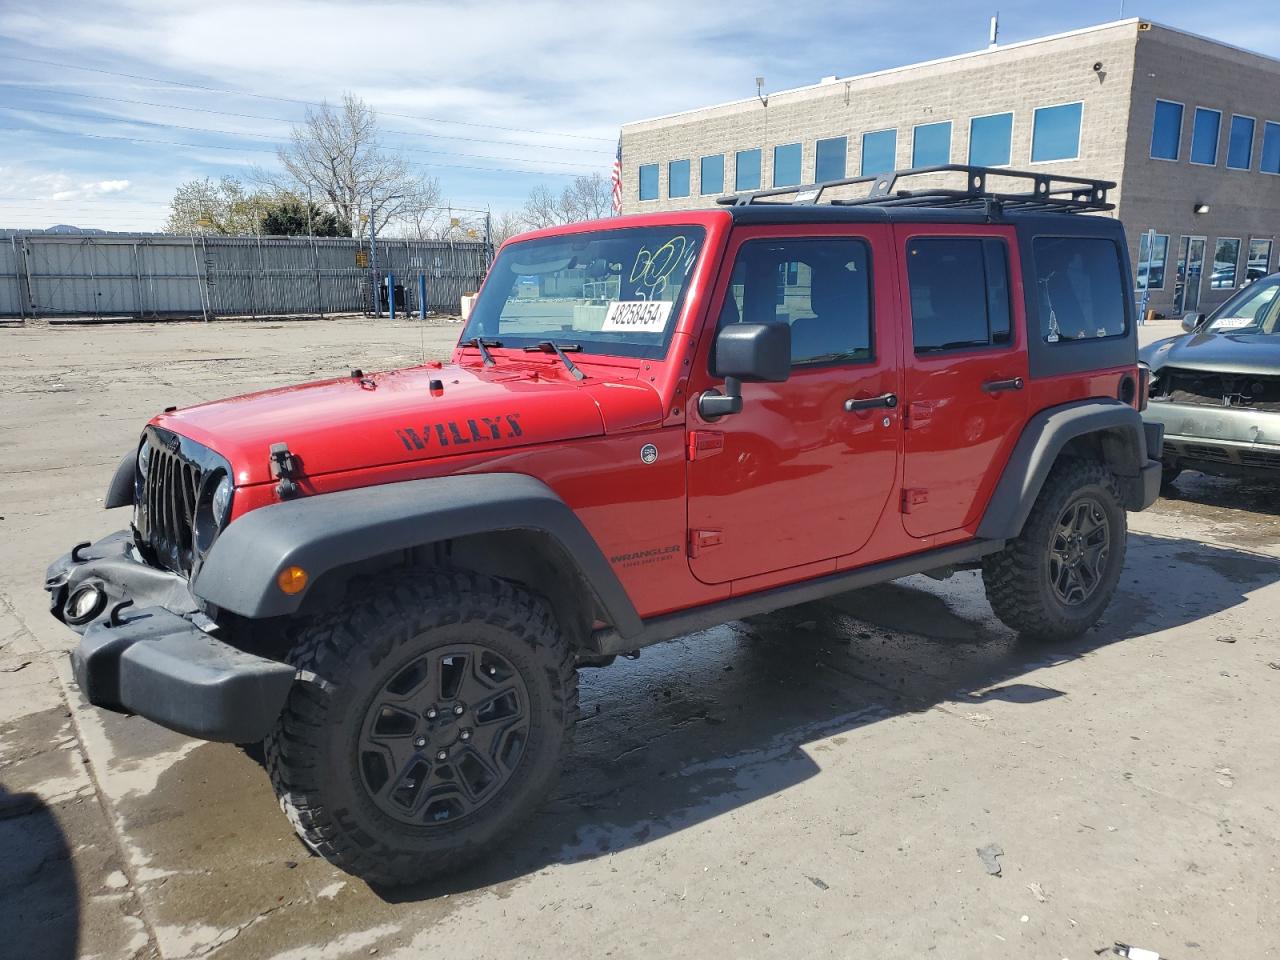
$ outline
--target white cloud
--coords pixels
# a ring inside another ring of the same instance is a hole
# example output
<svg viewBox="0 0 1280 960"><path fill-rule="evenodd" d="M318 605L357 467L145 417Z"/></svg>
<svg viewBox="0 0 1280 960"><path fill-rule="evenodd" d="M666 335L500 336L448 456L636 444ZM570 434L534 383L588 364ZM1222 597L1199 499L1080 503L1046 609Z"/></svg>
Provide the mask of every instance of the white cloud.
<svg viewBox="0 0 1280 960"><path fill-rule="evenodd" d="M117 179L113 180L104 180L93 183L84 184L84 189L90 191L100 193L114 193L126 190L130 185L130 181L126 179Z"/></svg>

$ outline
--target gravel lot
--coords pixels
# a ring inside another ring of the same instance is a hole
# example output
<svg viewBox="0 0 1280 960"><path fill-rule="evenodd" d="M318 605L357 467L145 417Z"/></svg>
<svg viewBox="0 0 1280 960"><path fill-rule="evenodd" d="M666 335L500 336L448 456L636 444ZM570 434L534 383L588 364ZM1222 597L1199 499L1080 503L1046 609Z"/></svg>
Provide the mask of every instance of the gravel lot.
<svg viewBox="0 0 1280 960"><path fill-rule="evenodd" d="M1280 953L1277 800L1280 781L1280 512L1277 488L1184 476L1175 497L1132 519L1124 584L1104 623L1078 643L1049 647L1021 644L993 619L974 573L938 583L920 577L680 638L606 670L585 672L575 764L554 798L510 848L446 884L382 895L306 853L278 809L256 756L233 747L192 741L144 722L89 709L70 686L65 654L75 638L49 617L41 584L45 564L72 545L124 526L125 516L100 509L110 471L154 410L304 379L395 366L448 353L459 327L353 320L0 329L0 920L6 957L262 958L615 956L1090 958L1120 940L1175 958L1267 957ZM1001 875L989 875L976 849L998 844ZM1144 339L1177 332L1148 326Z"/></svg>

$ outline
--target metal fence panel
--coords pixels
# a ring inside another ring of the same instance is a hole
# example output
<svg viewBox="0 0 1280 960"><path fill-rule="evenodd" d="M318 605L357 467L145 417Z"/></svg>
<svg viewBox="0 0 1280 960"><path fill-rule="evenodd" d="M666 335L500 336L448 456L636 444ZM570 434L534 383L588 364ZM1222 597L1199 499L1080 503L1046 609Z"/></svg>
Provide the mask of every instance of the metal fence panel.
<svg viewBox="0 0 1280 960"><path fill-rule="evenodd" d="M27 312L25 292L20 264L21 254L17 237L0 238L0 316L25 316Z"/></svg>
<svg viewBox="0 0 1280 960"><path fill-rule="evenodd" d="M249 316L362 312L373 307L373 291L389 272L404 291L397 299L397 312L419 311L419 276L425 278L427 310L455 313L462 295L477 289L489 263L490 249L484 242L379 240L376 249L376 280L366 240L353 238L259 237L186 237L155 235L74 235L18 234L0 240L0 316L115 315L144 317Z"/></svg>

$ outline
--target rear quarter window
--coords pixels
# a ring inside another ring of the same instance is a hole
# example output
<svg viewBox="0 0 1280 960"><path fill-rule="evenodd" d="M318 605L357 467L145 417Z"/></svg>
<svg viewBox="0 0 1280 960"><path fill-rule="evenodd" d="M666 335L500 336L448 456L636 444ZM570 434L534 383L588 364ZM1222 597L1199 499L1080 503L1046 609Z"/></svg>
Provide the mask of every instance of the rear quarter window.
<svg viewBox="0 0 1280 960"><path fill-rule="evenodd" d="M1048 344L1123 336L1127 334L1126 303L1120 256L1117 245L1109 239L1086 237L1040 237L1033 239L1036 293L1039 309L1042 340Z"/></svg>

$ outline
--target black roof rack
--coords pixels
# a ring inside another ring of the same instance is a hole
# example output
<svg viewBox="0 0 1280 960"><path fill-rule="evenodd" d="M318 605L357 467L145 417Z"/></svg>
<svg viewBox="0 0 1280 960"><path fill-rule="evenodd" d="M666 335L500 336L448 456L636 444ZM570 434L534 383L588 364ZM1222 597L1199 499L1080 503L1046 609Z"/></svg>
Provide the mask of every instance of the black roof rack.
<svg viewBox="0 0 1280 960"><path fill-rule="evenodd" d="M826 201L833 206L929 207L976 210L993 216L1005 212L1092 212L1113 210L1115 205L1107 201L1107 191L1116 186L1115 182L1010 169L959 164L946 164L794 186L740 193L717 198L717 203L732 206L763 205L817 205L824 192L831 188L870 183L869 192L864 197ZM898 189L899 182L905 178L949 173L965 173L965 185L961 190L929 186L918 190ZM987 177L1031 181L1028 192L988 191ZM770 198L792 196L792 200L776 200Z"/></svg>

